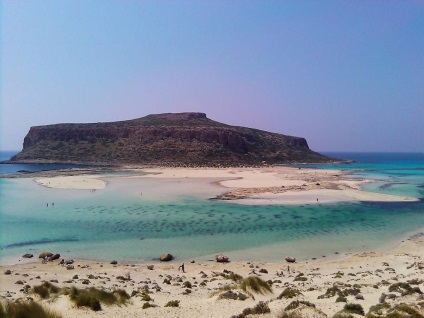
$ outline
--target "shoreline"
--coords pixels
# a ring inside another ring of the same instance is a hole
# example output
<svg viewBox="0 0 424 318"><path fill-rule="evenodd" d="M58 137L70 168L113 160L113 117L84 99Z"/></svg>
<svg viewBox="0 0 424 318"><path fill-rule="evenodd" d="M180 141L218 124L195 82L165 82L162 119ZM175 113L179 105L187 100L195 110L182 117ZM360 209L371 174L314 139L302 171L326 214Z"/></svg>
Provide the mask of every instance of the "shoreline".
<svg viewBox="0 0 424 318"><path fill-rule="evenodd" d="M134 264L118 261L116 265L93 260L75 259L71 271L58 265L59 260L42 264L40 260L31 263L0 266L2 272L0 297L11 301L28 297L16 281L22 281L31 287L40 285L43 281L47 281L61 288L75 286L80 289L91 287L112 291L119 288L125 290L130 296L130 303L124 306L112 306L102 305L101 315L105 317L114 317L118 316L137 317L142 314L148 317L160 317L166 315L172 317L228 317L242 312L243 308L255 306L259 301L266 301L271 311L266 317L275 317L294 300L303 300L314 304L316 310L312 313L301 307L302 317L331 317L344 308L344 302L334 302L338 295L319 298L331 287L347 290L352 285L359 290L360 298L357 293L346 295L347 302L360 304L366 312L373 306L379 303L382 294L390 294L391 287L398 283L417 280L419 288L423 289L421 277L424 273L424 234L420 232L399 244L388 252L362 252L349 254L336 259L321 259L292 263L282 262L265 262L254 260L224 263L202 261L193 263L185 263L185 274L179 271L181 261L161 262L151 262L147 264ZM219 298L226 291L220 289L224 286L235 285L225 277L224 273L233 272L244 277L255 276L264 281L272 281L273 294L249 294L240 289L233 290L248 295L245 301ZM70 317L92 317L95 313L87 308L76 308L65 294L44 300L33 294L29 294L33 299L51 309ZM413 307L419 300L420 294L403 296L399 291L385 301L391 308L402 302ZM142 309L146 302L136 291L143 291L146 287L156 308ZM288 287L298 290L302 295L287 299L277 297ZM168 308L163 306L170 300L180 300L179 308ZM185 280L190 282L190 292L186 293ZM153 269L148 269L147 265L153 265ZM169 279L171 284L166 283L165 278ZM10 269L11 275L5 274ZM199 286L200 281L205 284Z"/></svg>

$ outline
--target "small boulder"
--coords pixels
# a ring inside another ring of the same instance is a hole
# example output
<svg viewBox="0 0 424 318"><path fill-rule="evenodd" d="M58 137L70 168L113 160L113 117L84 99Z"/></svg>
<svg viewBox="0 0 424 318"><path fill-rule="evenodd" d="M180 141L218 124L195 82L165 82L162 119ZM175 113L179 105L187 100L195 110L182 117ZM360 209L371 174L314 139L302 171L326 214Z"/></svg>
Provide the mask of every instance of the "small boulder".
<svg viewBox="0 0 424 318"><path fill-rule="evenodd" d="M32 258L33 256L33 254L25 254L21 257L24 258Z"/></svg>
<svg viewBox="0 0 424 318"><path fill-rule="evenodd" d="M285 257L286 262L291 263L295 263L296 261L296 259L292 257Z"/></svg>
<svg viewBox="0 0 424 318"><path fill-rule="evenodd" d="M11 270L8 270L4 271L4 274L7 275L11 275L12 271L11 273Z"/></svg>
<svg viewBox="0 0 424 318"><path fill-rule="evenodd" d="M116 260L112 260L110 263L110 264L115 265L117 265L118 262Z"/></svg>
<svg viewBox="0 0 424 318"><path fill-rule="evenodd" d="M173 255L168 253L164 254L163 253L160 257L160 261L171 261L173 259Z"/></svg>
<svg viewBox="0 0 424 318"><path fill-rule="evenodd" d="M70 264L66 266L66 269L69 270L73 270L74 268L74 266Z"/></svg>
<svg viewBox="0 0 424 318"><path fill-rule="evenodd" d="M229 262L229 257L225 255L221 254L218 254L215 256L215 260L218 262Z"/></svg>
<svg viewBox="0 0 424 318"><path fill-rule="evenodd" d="M51 261L56 260L60 258L60 254L56 254L52 255L49 259Z"/></svg>
<svg viewBox="0 0 424 318"><path fill-rule="evenodd" d="M153 270L154 269L154 265L147 265L147 267L149 270Z"/></svg>
<svg viewBox="0 0 424 318"><path fill-rule="evenodd" d="M47 252L42 252L40 253L38 258L43 258L48 257L46 258L53 256L53 253Z"/></svg>

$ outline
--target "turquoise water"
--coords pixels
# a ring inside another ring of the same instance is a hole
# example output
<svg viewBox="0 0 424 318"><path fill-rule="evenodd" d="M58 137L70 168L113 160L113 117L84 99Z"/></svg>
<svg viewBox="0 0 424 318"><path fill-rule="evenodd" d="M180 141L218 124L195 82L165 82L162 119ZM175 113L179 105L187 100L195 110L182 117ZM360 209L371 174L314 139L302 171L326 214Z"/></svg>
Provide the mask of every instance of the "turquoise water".
<svg viewBox="0 0 424 318"><path fill-rule="evenodd" d="M116 259L137 262L147 262L166 252L172 252L179 260L208 259L214 254L220 252L228 253L233 260L253 259L268 261L279 261L289 254L301 259L347 252L377 250L388 248L424 227L424 155L413 161L396 158L389 162L385 157L372 163L362 159L356 163L337 167L348 170L350 174L368 178L379 178L380 182L367 185L370 190L392 194L412 195L421 199L417 202L386 203L372 202L345 203L278 206L250 206L207 200L223 190L217 186L207 186L206 180L179 183L174 180L162 180L145 178L124 182L115 182L113 177L105 189L97 191L48 189L40 186L28 179L0 179L1 208L0 212L1 254L2 259L27 253L37 253L44 250L58 252L66 257L85 258L104 260ZM172 195L163 196L160 189L171 190ZM336 167L324 166L319 168L327 169Z"/></svg>

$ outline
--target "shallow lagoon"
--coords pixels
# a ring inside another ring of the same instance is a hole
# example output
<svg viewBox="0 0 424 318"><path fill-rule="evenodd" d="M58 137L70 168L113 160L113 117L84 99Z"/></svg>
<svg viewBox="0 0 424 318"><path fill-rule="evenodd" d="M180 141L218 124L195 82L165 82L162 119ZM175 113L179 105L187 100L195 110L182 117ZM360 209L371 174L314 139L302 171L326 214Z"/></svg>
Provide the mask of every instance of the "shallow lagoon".
<svg viewBox="0 0 424 318"><path fill-rule="evenodd" d="M209 179L187 180L171 180L147 178L130 178L114 175L105 178L109 185L104 189L93 192L88 190L66 190L45 188L28 179L0 179L1 206L0 227L2 238L0 251L3 262L7 262L10 257L47 250L60 253L66 257L106 260L115 259L136 262L147 262L168 251L181 260L203 260L212 258L213 254L220 252L228 253L233 260L249 260L278 261L289 255L302 259L311 257L334 256L335 252L344 253L388 249L424 227L424 202L380 203L351 202L345 203L278 206L250 206L207 200L225 190ZM393 175L387 170L360 172L375 177L382 176L384 181L366 186L369 190L392 194L411 195L424 198L423 177L414 167Z"/></svg>

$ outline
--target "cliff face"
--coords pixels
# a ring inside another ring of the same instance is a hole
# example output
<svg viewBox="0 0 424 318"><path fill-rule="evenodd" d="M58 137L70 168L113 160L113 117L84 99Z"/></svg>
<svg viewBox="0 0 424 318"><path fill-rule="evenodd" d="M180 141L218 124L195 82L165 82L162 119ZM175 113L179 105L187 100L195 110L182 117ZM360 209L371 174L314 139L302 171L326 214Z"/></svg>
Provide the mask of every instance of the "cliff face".
<svg viewBox="0 0 424 318"><path fill-rule="evenodd" d="M259 164L265 161L269 164L303 162L329 162L331 159L310 150L304 138L288 136L254 129L226 125L210 120L202 113L180 113L176 114L167 114L151 115L138 119L118 122L85 124L61 124L31 127L24 141L23 150L11 159L12 162L64 162L104 164L159 164L182 165L190 164L197 165L250 165Z"/></svg>

